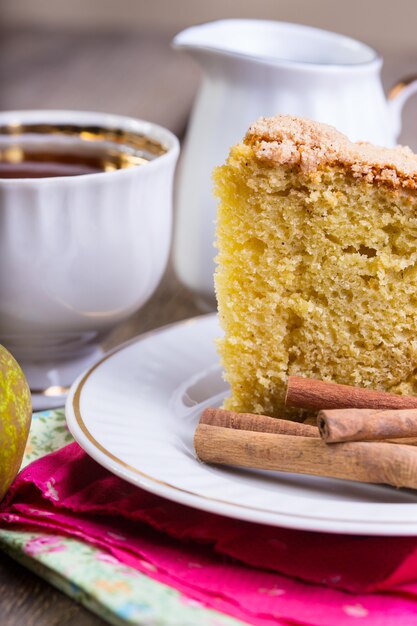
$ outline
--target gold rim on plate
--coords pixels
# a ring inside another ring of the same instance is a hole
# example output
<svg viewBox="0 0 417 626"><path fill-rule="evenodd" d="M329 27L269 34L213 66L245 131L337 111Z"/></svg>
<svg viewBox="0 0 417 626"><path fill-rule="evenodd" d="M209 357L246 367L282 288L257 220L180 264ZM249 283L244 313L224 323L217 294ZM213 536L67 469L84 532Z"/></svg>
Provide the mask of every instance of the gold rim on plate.
<svg viewBox="0 0 417 626"><path fill-rule="evenodd" d="M288 517L320 521L324 518L308 514L279 512L269 509L252 506L247 504L243 505L218 498L203 495L168 483L142 471L127 463L105 448L91 433L86 425L82 416L80 405L82 390L93 373L105 362L115 354L134 344L138 343L152 336L175 326L183 326L192 324L201 319L211 317L213 313L204 315L198 316L181 321L171 323L145 333L122 344L105 355L86 372L76 387L72 400L72 409L78 426L89 442L103 454L123 469L127 469L136 474L154 483L184 494L192 496L198 499L214 502L245 510L250 510L268 514L278 517ZM352 525L364 523L369 524L371 520L341 520L327 517L323 519L337 523ZM372 524L387 524L384 520L373 519ZM407 524L411 522L395 520L396 524ZM226 515L223 513L218 513L211 511L215 514ZM344 529L339 532L349 532ZM185 507L189 505L181 502Z"/></svg>

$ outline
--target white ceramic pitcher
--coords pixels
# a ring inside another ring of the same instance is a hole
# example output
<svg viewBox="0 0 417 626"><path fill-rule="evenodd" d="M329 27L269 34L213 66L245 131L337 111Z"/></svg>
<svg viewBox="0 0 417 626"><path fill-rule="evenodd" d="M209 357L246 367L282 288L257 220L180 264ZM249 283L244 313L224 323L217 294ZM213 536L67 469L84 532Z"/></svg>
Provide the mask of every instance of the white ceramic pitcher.
<svg viewBox="0 0 417 626"><path fill-rule="evenodd" d="M215 306L213 286L214 256L214 226L216 202L213 197L211 175L214 167L224 162L230 147L242 138L250 124L259 117L282 113L299 115L334 125L352 140L362 140L386 146L395 145L401 126L401 111L406 99L417 90L417 80L399 83L392 93L393 97L387 101L382 88L380 74L382 59L373 49L360 42L335 33L300 25L270 21L233 19L214 22L188 28L177 35L173 41L174 48L188 52L201 66L205 75L192 112L179 172L177 192L177 224L174 245L174 262L179 277L197 296L207 309Z"/></svg>

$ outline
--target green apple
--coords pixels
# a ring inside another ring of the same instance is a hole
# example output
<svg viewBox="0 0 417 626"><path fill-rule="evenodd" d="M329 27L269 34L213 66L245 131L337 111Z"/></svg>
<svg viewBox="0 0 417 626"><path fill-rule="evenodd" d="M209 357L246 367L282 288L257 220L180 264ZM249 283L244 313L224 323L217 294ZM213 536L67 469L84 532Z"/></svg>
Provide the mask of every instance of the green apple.
<svg viewBox="0 0 417 626"><path fill-rule="evenodd" d="M30 389L21 368L13 357L4 347L0 345L0 500L2 499L19 470L28 436L32 412Z"/></svg>

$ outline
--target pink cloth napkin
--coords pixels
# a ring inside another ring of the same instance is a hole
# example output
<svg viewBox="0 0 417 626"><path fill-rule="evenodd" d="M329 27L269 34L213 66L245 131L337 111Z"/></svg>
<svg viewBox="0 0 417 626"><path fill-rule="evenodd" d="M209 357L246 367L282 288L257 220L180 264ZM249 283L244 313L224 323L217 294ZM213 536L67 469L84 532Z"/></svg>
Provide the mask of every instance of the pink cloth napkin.
<svg viewBox="0 0 417 626"><path fill-rule="evenodd" d="M89 543L106 549L119 560L185 593L188 597L254 625L347 626L357 622L377 626L415 626L417 622L417 538L393 538L363 537L302 532L242 522L203 512L173 503L134 487L109 473L91 459L74 443L33 463L20 473L0 507L0 523L80 538Z"/></svg>

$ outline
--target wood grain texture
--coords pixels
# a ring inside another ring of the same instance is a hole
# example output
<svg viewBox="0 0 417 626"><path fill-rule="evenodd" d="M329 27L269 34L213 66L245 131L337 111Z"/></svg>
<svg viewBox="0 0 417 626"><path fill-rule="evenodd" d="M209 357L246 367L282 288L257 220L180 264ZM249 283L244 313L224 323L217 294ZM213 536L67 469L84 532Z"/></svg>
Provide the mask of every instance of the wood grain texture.
<svg viewBox="0 0 417 626"><path fill-rule="evenodd" d="M105 622L99 617L94 615L57 590L40 578L13 560L1 552L0 561L0 626L72 626L76 624L80 626L104 626Z"/></svg>

